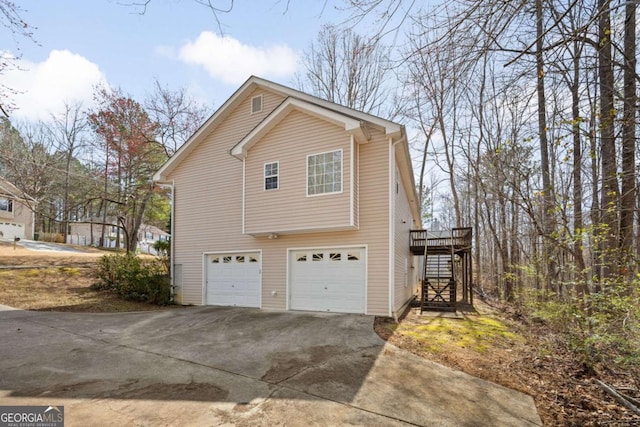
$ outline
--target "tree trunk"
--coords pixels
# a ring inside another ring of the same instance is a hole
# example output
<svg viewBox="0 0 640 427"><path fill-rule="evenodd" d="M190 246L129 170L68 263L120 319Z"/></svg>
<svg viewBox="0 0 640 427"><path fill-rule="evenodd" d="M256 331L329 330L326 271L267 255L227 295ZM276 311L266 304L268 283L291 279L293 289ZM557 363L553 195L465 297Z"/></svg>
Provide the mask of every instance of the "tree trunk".
<svg viewBox="0 0 640 427"><path fill-rule="evenodd" d="M543 231L545 235L543 251L547 268L544 281L545 290L552 287L553 276L556 269L549 240L554 228L553 218L554 204L554 196L553 185L551 181L546 118L546 99L544 78L543 37L543 9L542 0L536 0L536 46L537 92L538 132L539 132L543 195L543 209L542 213Z"/></svg>
<svg viewBox="0 0 640 427"><path fill-rule="evenodd" d="M582 143L580 133L580 125L582 121L580 115L579 104L580 100L579 96L580 76L580 48L578 42L574 42L573 71L573 79L571 87L572 101L572 117L573 125L572 129L573 143L573 168L572 172L573 184L573 214L574 218L573 227L574 241L573 248L576 266L575 279L577 284L576 289L579 297L583 296L589 291L586 285L585 268L585 263L583 255L583 223L582 200L582 176L581 172L582 166Z"/></svg>
<svg viewBox="0 0 640 427"><path fill-rule="evenodd" d="M610 18L610 0L599 0L598 7L600 12L599 25L598 64L600 84L600 129L602 173L601 203L602 221L601 237L603 242L602 253L603 277L612 278L617 270L619 256L618 252L619 220L619 188L617 174L614 119L616 115L614 104L614 77L612 63L612 54Z"/></svg>
<svg viewBox="0 0 640 427"><path fill-rule="evenodd" d="M624 114L622 128L622 187L620 217L621 251L622 259L627 270L627 277L633 277L636 268L631 266L631 259L633 255L634 232L635 192L636 177L635 170L636 103L637 101L635 72L636 68L636 2L627 2L625 7L626 11L624 38Z"/></svg>

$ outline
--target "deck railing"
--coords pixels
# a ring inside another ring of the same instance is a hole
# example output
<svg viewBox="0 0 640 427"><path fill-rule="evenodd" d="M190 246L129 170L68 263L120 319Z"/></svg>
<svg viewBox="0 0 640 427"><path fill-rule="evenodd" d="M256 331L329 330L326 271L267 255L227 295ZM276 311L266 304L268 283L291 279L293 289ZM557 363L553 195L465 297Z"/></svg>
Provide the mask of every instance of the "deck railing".
<svg viewBox="0 0 640 427"><path fill-rule="evenodd" d="M449 247L460 248L470 246L472 242L472 227L462 227L440 232L433 232L425 230L410 230L410 245L412 250L418 251L420 247L424 252L425 244L430 247Z"/></svg>

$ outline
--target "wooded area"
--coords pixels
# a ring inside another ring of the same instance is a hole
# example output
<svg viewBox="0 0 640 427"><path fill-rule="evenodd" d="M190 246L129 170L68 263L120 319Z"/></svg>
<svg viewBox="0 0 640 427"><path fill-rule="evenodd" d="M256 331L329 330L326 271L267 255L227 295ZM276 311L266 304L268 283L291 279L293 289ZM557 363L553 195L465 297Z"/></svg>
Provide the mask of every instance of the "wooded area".
<svg viewBox="0 0 640 427"><path fill-rule="evenodd" d="M427 224L434 204L441 208L437 219L447 227L474 227L474 285L484 294L521 306L566 332L576 350L589 365L611 358L639 363L639 285L640 227L637 157L638 121L636 19L637 2L606 0L568 1L544 0L512 2L457 0L430 7L403 0L350 0L351 22L373 22L377 32L367 42L379 46L393 38L398 54L379 64L379 73L395 75L401 86L386 86L395 102L393 114L402 116L407 125L417 130L413 143L420 183L419 190ZM436 184L446 182L446 191Z"/></svg>
<svg viewBox="0 0 640 427"><path fill-rule="evenodd" d="M428 7L411 0L346 0L337 2L349 16L342 25L326 25L304 55L296 82L298 87L322 98L405 123L413 135L414 162L425 223L436 217L446 227L474 227L474 288L482 294L515 304L566 332L574 349L590 366L613 356L619 362L640 364L639 320L640 194L638 190L638 95L636 2L619 0L451 1ZM98 109L86 115L81 106L67 106L66 113L45 124L11 124L4 119L0 144L0 173L23 186L24 191L36 198L40 229L58 232L66 222L82 218L116 216L124 230L134 230L144 211L166 221L166 209L148 181L152 171L186 139L208 113L182 91L172 91L156 82L153 94L140 104L119 90L97 89ZM359 28L373 28L373 33L356 33Z"/></svg>
<svg viewBox="0 0 640 427"><path fill-rule="evenodd" d="M135 250L140 226L143 222L167 230L170 217L168 199L163 189L153 185L150 177L164 162L200 125L209 114L208 108L195 102L182 90L172 90L155 81L153 91L143 103L139 103L118 88L98 87L95 91L96 108L84 109L82 105L66 105L63 112L46 121L13 123L6 118L0 120L0 175L17 185L21 190L34 199L30 206L36 214L36 231L42 234L60 235L63 240L69 235L69 223L88 222L98 224L99 236L91 236L91 241L97 239L106 247L105 234L114 226L120 230L116 235L115 247L120 247L120 234L124 236L123 247L128 251Z"/></svg>

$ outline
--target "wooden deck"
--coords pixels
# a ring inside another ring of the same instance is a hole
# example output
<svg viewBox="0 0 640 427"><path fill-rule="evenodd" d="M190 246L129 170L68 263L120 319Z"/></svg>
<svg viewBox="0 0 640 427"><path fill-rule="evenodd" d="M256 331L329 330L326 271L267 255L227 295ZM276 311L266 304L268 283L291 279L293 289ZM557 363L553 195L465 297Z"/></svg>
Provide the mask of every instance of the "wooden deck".
<svg viewBox="0 0 640 427"><path fill-rule="evenodd" d="M411 252L415 255L425 255L425 245L428 246L428 254L451 253L453 249L453 254L466 250L470 250L472 243L472 227L466 227L464 228L454 228L450 230L435 232L424 230L410 230L410 244Z"/></svg>
<svg viewBox="0 0 640 427"><path fill-rule="evenodd" d="M472 305L473 301L472 288L472 271L471 256L473 231L469 227L440 231L410 230L410 249L412 254L423 257L422 264L423 264L421 281L422 285L420 302L421 312L425 310L446 311L456 311L458 302L463 305ZM458 301L458 284L461 288L462 300Z"/></svg>

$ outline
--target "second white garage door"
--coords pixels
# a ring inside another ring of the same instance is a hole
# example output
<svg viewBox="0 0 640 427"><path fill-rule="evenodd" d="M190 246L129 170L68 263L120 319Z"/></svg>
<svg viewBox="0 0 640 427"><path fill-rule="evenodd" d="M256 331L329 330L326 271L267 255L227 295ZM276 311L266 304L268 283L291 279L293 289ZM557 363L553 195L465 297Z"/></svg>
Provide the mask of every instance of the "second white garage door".
<svg viewBox="0 0 640 427"><path fill-rule="evenodd" d="M248 307L260 308L261 280L261 265L259 252L249 252L247 253L233 253L208 255L206 262L207 269L206 296L206 305L214 305Z"/></svg>
<svg viewBox="0 0 640 427"><path fill-rule="evenodd" d="M366 251L364 247L347 248L291 250L289 255L290 275L290 309L295 310L322 311L350 313L365 313L366 293Z"/></svg>

